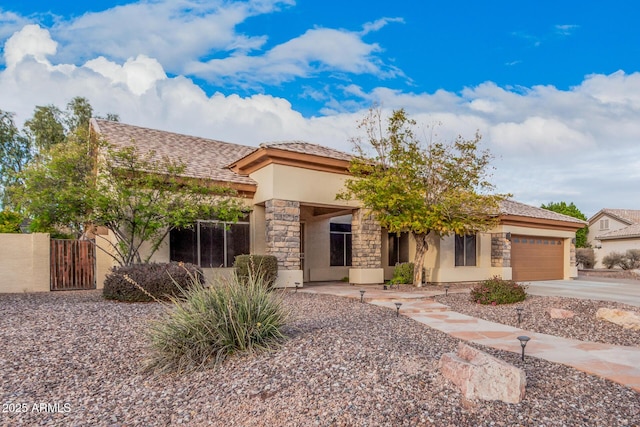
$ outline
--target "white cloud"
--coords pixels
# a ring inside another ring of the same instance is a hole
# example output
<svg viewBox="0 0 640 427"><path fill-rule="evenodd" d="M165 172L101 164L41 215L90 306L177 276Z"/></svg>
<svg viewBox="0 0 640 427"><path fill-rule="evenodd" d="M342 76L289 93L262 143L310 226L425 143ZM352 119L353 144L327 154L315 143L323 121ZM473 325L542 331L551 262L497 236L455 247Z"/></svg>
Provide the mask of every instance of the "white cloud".
<svg viewBox="0 0 640 427"><path fill-rule="evenodd" d="M375 54L381 50L377 44L364 43L359 33L326 28L316 28L307 31L298 37L278 45L263 54L257 55L244 54L231 56L221 59L213 59L206 62L191 61L185 68L186 72L212 81L253 82L257 80L263 83L279 83L297 78L306 78L324 71L340 72L356 74L371 74L382 78L397 76L403 74L397 69L383 64Z"/></svg>
<svg viewBox="0 0 640 427"><path fill-rule="evenodd" d="M496 157L495 181L500 191L514 193L516 199L533 204L562 200L575 202L585 213L592 214L604 206L637 208L640 178L634 169L640 156L640 73L626 74L622 71L609 75L590 75L570 90L560 90L551 86L506 89L489 82L456 93L440 90L433 93L409 93L383 87L368 91L354 84L346 84L342 89L349 97L349 103L327 97L325 116L306 118L294 109L288 100L264 94L245 97L216 93L210 96L185 76L170 77L155 56L135 55L118 61L101 57L92 58L83 65L55 62L56 43L46 30L28 25L5 44L4 56L8 66L0 71L0 109L15 112L19 127L31 115L36 105L54 104L63 107L73 96L86 96L99 114L116 113L127 123L251 145L266 141L300 139L350 151L349 138L357 135L356 122L372 102L379 102L385 109L404 108L420 123L425 138L430 137L433 124L441 122L444 126L435 128L437 138L449 139L458 134L471 138L477 129L484 135L483 143ZM279 58L285 61L295 57L294 52L308 48L304 38L278 49ZM346 58L334 58L332 65L357 72L359 65L354 65ZM324 58L326 47L318 46L308 58ZM308 96L321 97L314 90L308 89ZM360 58L367 58L365 48Z"/></svg>

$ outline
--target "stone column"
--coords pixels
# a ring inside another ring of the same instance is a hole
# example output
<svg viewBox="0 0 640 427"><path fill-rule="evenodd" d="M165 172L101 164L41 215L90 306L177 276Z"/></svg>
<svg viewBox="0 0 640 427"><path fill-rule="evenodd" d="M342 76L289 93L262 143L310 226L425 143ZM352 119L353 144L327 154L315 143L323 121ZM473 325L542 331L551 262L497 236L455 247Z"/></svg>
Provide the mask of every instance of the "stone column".
<svg viewBox="0 0 640 427"><path fill-rule="evenodd" d="M294 286L297 281L302 286L303 279L300 256L301 251L300 246L301 242L300 225L300 202L292 201L273 199L265 202L266 238L266 254L276 256L279 270L276 285L281 287Z"/></svg>
<svg viewBox="0 0 640 427"><path fill-rule="evenodd" d="M491 233L491 267L511 267L510 263L511 259L511 241L507 237L507 233Z"/></svg>
<svg viewBox="0 0 640 427"><path fill-rule="evenodd" d="M352 267L349 272L349 279L351 284L361 284L384 283L384 271L382 267L382 255L381 250L382 246L381 242L382 232L380 224L376 221L371 213L367 212L362 209L354 210L352 218Z"/></svg>

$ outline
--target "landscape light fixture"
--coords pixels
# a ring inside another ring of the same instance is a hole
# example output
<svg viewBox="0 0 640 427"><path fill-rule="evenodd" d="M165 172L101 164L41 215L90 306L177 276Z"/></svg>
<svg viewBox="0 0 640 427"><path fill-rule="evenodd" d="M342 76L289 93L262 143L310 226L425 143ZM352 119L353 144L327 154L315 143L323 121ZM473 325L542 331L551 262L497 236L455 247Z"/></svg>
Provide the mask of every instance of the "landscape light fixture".
<svg viewBox="0 0 640 427"><path fill-rule="evenodd" d="M520 325L521 321L522 314L524 309L522 307L518 307L514 310L516 310L518 319L518 325Z"/></svg>
<svg viewBox="0 0 640 427"><path fill-rule="evenodd" d="M445 296L449 295L448 294L448 291L450 287L450 285L446 285L444 286L445 290Z"/></svg>
<svg viewBox="0 0 640 427"><path fill-rule="evenodd" d="M362 303L364 302L363 298L365 291L366 290L362 290L358 291L360 292L360 302Z"/></svg>
<svg viewBox="0 0 640 427"><path fill-rule="evenodd" d="M526 336L518 336L517 338L520 342L522 350L522 354L521 358L523 362L524 360L525 352L525 348L527 344L527 343L530 339L530 337Z"/></svg>
<svg viewBox="0 0 640 427"><path fill-rule="evenodd" d="M399 317L399 311L402 304L403 303L397 302L395 303L397 311L396 312L397 317Z"/></svg>
<svg viewBox="0 0 640 427"><path fill-rule="evenodd" d="M300 283L301 282L295 282L295 292L297 293Z"/></svg>

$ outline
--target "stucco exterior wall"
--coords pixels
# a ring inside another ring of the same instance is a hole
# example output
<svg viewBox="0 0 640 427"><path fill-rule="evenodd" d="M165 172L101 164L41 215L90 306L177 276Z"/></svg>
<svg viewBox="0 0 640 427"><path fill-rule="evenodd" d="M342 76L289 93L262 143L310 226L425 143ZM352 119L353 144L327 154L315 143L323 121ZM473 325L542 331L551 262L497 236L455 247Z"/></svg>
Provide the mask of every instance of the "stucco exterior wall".
<svg viewBox="0 0 640 427"><path fill-rule="evenodd" d="M639 237L634 239L627 239L605 240L601 241L599 245L601 247L595 247L594 252L596 259L595 268L606 268L602 263L602 259L613 252L624 253L630 249L640 249L640 241Z"/></svg>
<svg viewBox="0 0 640 427"><path fill-rule="evenodd" d="M307 204L353 207L359 207L356 201L336 201L335 195L342 191L347 176L338 174L293 167L284 165L270 164L252 173L250 177L259 183L253 202L255 204L259 204L271 199L276 199L298 201L302 204Z"/></svg>
<svg viewBox="0 0 640 427"><path fill-rule="evenodd" d="M50 236L46 233L34 233L32 234L0 234L0 293L45 292L50 291Z"/></svg>

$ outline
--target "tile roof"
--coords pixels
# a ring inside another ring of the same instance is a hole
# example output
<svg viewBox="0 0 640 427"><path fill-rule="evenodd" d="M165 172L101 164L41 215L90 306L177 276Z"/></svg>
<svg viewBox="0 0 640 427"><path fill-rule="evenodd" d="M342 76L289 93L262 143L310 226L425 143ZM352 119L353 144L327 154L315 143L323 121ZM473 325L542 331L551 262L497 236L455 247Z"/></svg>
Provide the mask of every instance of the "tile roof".
<svg viewBox="0 0 640 427"><path fill-rule="evenodd" d="M268 148L272 148L304 154L309 154L324 157L340 160L350 161L353 157L350 154L327 147L302 141L285 141L283 142L269 142L260 144L260 147Z"/></svg>
<svg viewBox="0 0 640 427"><path fill-rule="evenodd" d="M620 209L614 209L604 208L596 214L596 216L600 214L606 214L613 217L616 217L623 220L623 222L628 222L632 224L640 224L640 210Z"/></svg>
<svg viewBox="0 0 640 427"><path fill-rule="evenodd" d="M187 177L200 178L233 183L246 184L257 184L254 180L248 177L241 176L228 169L228 165L254 151L256 147L245 146L208 139L130 125L118 122L96 119L92 119L93 128L110 143L119 146L128 146L135 145L145 152L154 151L159 160L164 156L184 162L186 168L183 175Z"/></svg>
<svg viewBox="0 0 640 427"><path fill-rule="evenodd" d="M596 240L603 240L623 238L632 238L636 237L640 238L640 223L629 226L616 230L615 230L596 236Z"/></svg>
<svg viewBox="0 0 640 427"><path fill-rule="evenodd" d="M503 215L508 215L521 216L539 219L545 219L569 222L587 225L587 222L567 215L557 213L549 210L528 205L511 200L505 200L500 203L500 213Z"/></svg>

